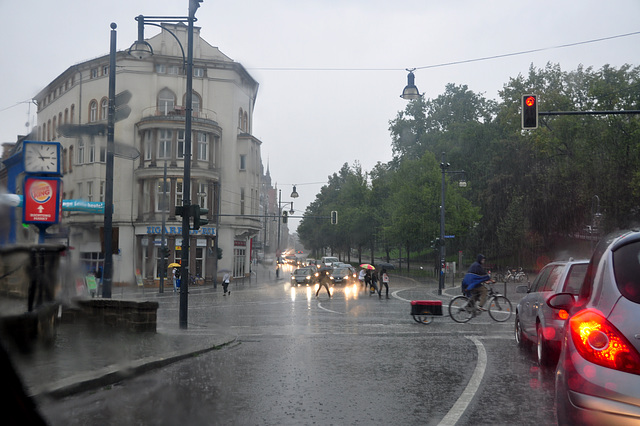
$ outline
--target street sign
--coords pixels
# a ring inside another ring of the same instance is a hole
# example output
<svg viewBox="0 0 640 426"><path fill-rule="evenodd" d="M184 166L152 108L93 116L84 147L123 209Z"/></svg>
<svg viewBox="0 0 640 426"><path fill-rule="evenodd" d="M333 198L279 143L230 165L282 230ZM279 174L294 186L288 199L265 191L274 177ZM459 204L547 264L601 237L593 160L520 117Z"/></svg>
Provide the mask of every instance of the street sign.
<svg viewBox="0 0 640 426"><path fill-rule="evenodd" d="M451 239L455 238L455 235L445 235L444 238L447 239Z"/></svg>
<svg viewBox="0 0 640 426"><path fill-rule="evenodd" d="M23 223L32 224L55 224L59 222L61 207L62 182L60 178L36 177L31 176L24 179L24 194Z"/></svg>

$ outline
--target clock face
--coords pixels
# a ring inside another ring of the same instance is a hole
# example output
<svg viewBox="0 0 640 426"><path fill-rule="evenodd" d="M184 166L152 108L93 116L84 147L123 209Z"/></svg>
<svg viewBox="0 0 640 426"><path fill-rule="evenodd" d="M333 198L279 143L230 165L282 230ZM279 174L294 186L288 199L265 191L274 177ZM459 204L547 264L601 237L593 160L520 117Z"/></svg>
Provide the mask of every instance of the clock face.
<svg viewBox="0 0 640 426"><path fill-rule="evenodd" d="M57 144L41 143L29 143L25 142L24 147L24 167L26 172L57 173L59 172L59 161L58 154L59 150Z"/></svg>

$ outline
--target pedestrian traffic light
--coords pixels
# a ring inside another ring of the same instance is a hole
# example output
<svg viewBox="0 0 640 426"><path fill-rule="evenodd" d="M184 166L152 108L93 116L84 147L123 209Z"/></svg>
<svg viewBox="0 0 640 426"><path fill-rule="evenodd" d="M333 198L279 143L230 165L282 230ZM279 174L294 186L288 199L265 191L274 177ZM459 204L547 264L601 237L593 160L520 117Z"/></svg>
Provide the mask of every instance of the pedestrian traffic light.
<svg viewBox="0 0 640 426"><path fill-rule="evenodd" d="M282 223L286 224L288 221L288 213L287 211L283 211L282 214Z"/></svg>
<svg viewBox="0 0 640 426"><path fill-rule="evenodd" d="M534 129L538 128L538 110L537 95L522 95L522 129Z"/></svg>
<svg viewBox="0 0 640 426"><path fill-rule="evenodd" d="M209 210L206 208L201 207L197 204L191 205L193 220L193 230L198 230L202 226L207 225L209 222L207 217Z"/></svg>
<svg viewBox="0 0 640 426"><path fill-rule="evenodd" d="M336 224L338 223L338 212L336 211L331 211L331 224L335 225Z"/></svg>

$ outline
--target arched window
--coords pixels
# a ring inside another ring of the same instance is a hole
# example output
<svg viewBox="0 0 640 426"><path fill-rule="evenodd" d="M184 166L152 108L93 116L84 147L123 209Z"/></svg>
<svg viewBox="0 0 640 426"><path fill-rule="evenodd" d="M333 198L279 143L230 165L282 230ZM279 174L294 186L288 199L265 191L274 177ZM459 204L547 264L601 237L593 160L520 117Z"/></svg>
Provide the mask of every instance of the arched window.
<svg viewBox="0 0 640 426"><path fill-rule="evenodd" d="M92 100L89 105L89 122L96 122L98 119L98 105L96 100Z"/></svg>
<svg viewBox="0 0 640 426"><path fill-rule="evenodd" d="M108 113L109 103L108 98L103 98L101 101L100 114L101 112L100 119L103 120L107 120L108 118Z"/></svg>
<svg viewBox="0 0 640 426"><path fill-rule="evenodd" d="M70 114L70 124L72 124L74 123L75 115L75 105L73 104L71 105Z"/></svg>
<svg viewBox="0 0 640 426"><path fill-rule="evenodd" d="M248 115L246 111L245 110L243 117L243 131L248 132Z"/></svg>
<svg viewBox="0 0 640 426"><path fill-rule="evenodd" d="M53 139L56 139L56 118L54 115L52 122L52 127L51 132L52 130L52 135Z"/></svg>
<svg viewBox="0 0 640 426"><path fill-rule="evenodd" d="M192 97L192 108L193 116L199 116L199 113L201 110L202 101L200 95L199 95L195 92L193 92Z"/></svg>
<svg viewBox="0 0 640 426"><path fill-rule="evenodd" d="M167 115L169 111L173 111L175 108L175 94L169 89L165 88L160 91L158 95L158 105L157 107L160 112Z"/></svg>
<svg viewBox="0 0 640 426"><path fill-rule="evenodd" d="M241 108L239 109L238 122L238 128L242 130L243 111L243 109Z"/></svg>
<svg viewBox="0 0 640 426"><path fill-rule="evenodd" d="M69 109L67 109L69 108L65 109L64 116L64 124L67 124L68 123L69 115Z"/></svg>

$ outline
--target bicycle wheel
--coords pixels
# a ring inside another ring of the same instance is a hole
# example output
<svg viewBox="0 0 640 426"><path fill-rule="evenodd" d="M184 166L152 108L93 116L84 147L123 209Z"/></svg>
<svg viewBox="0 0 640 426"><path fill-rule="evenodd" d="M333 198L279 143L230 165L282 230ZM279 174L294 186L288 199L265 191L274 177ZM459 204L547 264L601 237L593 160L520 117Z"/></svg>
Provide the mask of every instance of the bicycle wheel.
<svg viewBox="0 0 640 426"><path fill-rule="evenodd" d="M457 296L450 301L448 310L450 316L455 322L462 323L468 322L474 315L474 308L473 303L470 299L465 296Z"/></svg>
<svg viewBox="0 0 640 426"><path fill-rule="evenodd" d="M512 313L512 304L505 296L499 295L491 298L489 303L488 312L492 319L498 322L502 322L507 321L510 317Z"/></svg>
<svg viewBox="0 0 640 426"><path fill-rule="evenodd" d="M428 324L432 322L433 320L433 316L428 314L423 314L425 315L413 315L413 319L417 322L423 324Z"/></svg>

